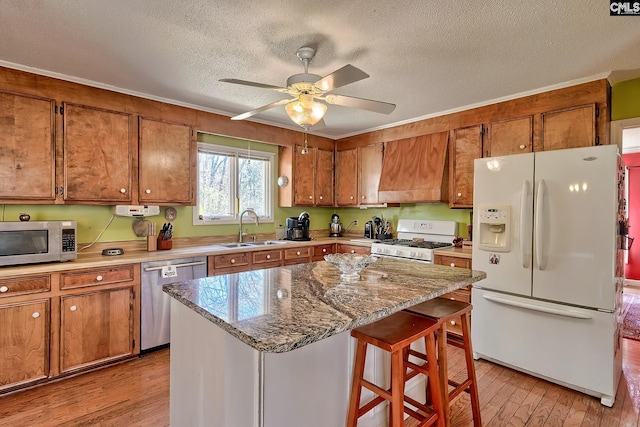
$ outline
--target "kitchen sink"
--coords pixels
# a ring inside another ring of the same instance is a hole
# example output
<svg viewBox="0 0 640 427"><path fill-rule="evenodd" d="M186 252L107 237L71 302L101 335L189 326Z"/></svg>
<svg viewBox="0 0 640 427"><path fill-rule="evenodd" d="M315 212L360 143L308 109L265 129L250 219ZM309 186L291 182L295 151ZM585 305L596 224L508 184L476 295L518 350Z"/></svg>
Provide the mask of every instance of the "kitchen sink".
<svg viewBox="0 0 640 427"><path fill-rule="evenodd" d="M216 245L228 248L252 247L259 246L274 245L287 244L287 241L280 241L271 240L267 241L245 242L239 243L241 242L236 242L221 244Z"/></svg>
<svg viewBox="0 0 640 427"><path fill-rule="evenodd" d="M256 242L251 242L255 245L276 245L287 244L290 242L288 241L284 241L268 240L270 241Z"/></svg>
<svg viewBox="0 0 640 427"><path fill-rule="evenodd" d="M228 248L251 247L256 246L256 244L251 242L242 242L244 243L236 242L232 242L234 243L217 244L217 246L220 246Z"/></svg>

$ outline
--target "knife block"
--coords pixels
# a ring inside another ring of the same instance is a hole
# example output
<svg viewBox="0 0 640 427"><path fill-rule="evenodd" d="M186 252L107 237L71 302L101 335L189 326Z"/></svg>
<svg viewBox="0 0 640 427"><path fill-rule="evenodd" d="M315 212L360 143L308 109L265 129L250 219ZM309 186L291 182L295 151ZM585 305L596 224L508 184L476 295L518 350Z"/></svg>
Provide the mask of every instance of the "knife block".
<svg viewBox="0 0 640 427"><path fill-rule="evenodd" d="M160 233L157 239L157 249L160 250L168 250L172 249L172 239L163 239L164 235L164 233Z"/></svg>

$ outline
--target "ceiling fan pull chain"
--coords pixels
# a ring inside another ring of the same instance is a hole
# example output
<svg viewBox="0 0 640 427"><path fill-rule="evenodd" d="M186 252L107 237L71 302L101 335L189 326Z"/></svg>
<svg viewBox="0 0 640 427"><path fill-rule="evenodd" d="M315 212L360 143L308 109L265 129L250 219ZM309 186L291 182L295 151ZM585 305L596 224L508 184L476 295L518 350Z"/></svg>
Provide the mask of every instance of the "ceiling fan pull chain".
<svg viewBox="0 0 640 427"><path fill-rule="evenodd" d="M308 153L308 146L307 135L307 131L308 127L305 127L304 130L304 144L302 149L301 152L303 155Z"/></svg>

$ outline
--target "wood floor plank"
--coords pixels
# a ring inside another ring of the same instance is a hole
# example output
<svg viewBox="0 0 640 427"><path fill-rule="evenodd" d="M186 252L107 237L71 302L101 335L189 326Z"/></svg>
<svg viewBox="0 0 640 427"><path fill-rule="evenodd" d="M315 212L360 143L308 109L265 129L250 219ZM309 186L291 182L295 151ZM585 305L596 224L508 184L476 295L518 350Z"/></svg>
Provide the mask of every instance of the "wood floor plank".
<svg viewBox="0 0 640 427"><path fill-rule="evenodd" d="M562 426L563 427L580 427L586 415L588 407L588 401L589 397L582 395L575 398L573 403Z"/></svg>
<svg viewBox="0 0 640 427"><path fill-rule="evenodd" d="M169 349L164 349L118 365L19 392L0 398L0 427L85 427L106 426L165 427L169 425ZM475 361L484 427L504 426L515 427L531 426L584 427L590 426L607 427L639 427L640 397L640 342L625 340L623 347L623 372L614 406L610 409L601 405L599 399L515 371L484 360ZM451 427L473 427L469 396L464 392L451 406ZM460 379L464 374L464 361L454 349L450 374ZM406 427L416 427L416 421L409 421Z"/></svg>
<svg viewBox="0 0 640 427"><path fill-rule="evenodd" d="M573 403L578 395L578 393L570 390L562 390L552 409L550 414L544 424L544 427L555 427L562 426L568 415Z"/></svg>

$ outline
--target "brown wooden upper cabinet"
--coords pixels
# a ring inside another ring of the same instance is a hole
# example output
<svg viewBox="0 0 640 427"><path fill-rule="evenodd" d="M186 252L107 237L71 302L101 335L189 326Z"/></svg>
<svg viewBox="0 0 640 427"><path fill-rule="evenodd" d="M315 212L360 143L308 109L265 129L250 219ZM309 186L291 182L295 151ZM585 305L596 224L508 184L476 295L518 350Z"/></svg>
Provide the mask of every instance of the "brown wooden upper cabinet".
<svg viewBox="0 0 640 427"><path fill-rule="evenodd" d="M334 206L334 152L329 150L317 149L316 154L316 180L315 196L316 206Z"/></svg>
<svg viewBox="0 0 640 427"><path fill-rule="evenodd" d="M376 143L336 152L336 206L355 206L382 205L379 200L378 193L380 179L382 168L384 143Z"/></svg>
<svg viewBox="0 0 640 427"><path fill-rule="evenodd" d="M384 144L382 143L375 144L358 147L357 161L358 165L358 175L359 205L380 205L378 194L383 162Z"/></svg>
<svg viewBox="0 0 640 427"><path fill-rule="evenodd" d="M164 205L195 205L195 194L194 190L197 148L192 129L190 125L143 117L139 117L139 172L138 199L140 203Z"/></svg>
<svg viewBox="0 0 640 427"><path fill-rule="evenodd" d="M55 102L51 99L0 91L0 183L0 202L11 200L19 201L28 201L53 202L56 196L55 189Z"/></svg>
<svg viewBox="0 0 640 427"><path fill-rule="evenodd" d="M302 146L294 145L293 147L283 146L279 148L279 173L290 179L287 185L279 188L279 206L285 207L298 206L333 206L334 200L334 170L333 151L321 149L314 147L309 147L307 153L302 154Z"/></svg>
<svg viewBox="0 0 640 427"><path fill-rule="evenodd" d="M336 152L336 206L358 206L358 153L356 148Z"/></svg>
<svg viewBox="0 0 640 427"><path fill-rule="evenodd" d="M506 155L527 153L533 151L533 116L529 115L524 117L502 120L487 124L487 138L484 145L484 157L502 156Z"/></svg>
<svg viewBox="0 0 640 427"><path fill-rule="evenodd" d="M65 202L99 202L128 203L132 201L132 126L130 114L71 103L63 103L64 127L64 185L61 192Z"/></svg>
<svg viewBox="0 0 640 427"><path fill-rule="evenodd" d="M582 106L543 113L541 118L542 130L541 142L543 151L598 145L596 139L596 118L598 111L595 104L590 104Z"/></svg>
<svg viewBox="0 0 640 427"><path fill-rule="evenodd" d="M294 206L333 206L333 151L319 149L317 148L309 148L307 153L302 154L302 146L295 145L293 156L294 166L293 175L295 178L293 183L294 189Z"/></svg>
<svg viewBox="0 0 640 427"><path fill-rule="evenodd" d="M474 160L482 157L483 129L483 125L477 125L453 130L450 147L450 159L451 163L450 174L450 197L449 206L457 208L469 208L473 207Z"/></svg>

